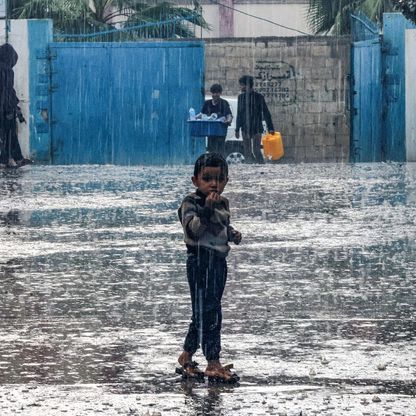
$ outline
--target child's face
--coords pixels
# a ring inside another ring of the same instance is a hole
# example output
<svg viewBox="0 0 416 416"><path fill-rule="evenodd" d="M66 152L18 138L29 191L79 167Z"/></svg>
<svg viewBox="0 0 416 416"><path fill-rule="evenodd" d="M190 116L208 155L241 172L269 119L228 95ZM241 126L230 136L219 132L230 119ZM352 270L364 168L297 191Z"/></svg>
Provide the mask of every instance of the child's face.
<svg viewBox="0 0 416 416"><path fill-rule="evenodd" d="M218 102L220 98L221 94L220 92L211 92L212 98L215 101L213 102Z"/></svg>
<svg viewBox="0 0 416 416"><path fill-rule="evenodd" d="M212 192L220 194L222 193L228 181L228 178L221 169L220 167L204 167L195 178L195 176L192 177L192 181L195 187L197 187L200 192L207 196Z"/></svg>

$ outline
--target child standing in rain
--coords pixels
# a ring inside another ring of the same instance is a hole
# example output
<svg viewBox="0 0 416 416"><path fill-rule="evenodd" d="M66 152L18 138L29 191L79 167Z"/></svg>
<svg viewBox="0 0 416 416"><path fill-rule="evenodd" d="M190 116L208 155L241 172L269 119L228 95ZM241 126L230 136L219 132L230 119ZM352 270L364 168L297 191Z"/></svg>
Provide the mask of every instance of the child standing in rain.
<svg viewBox="0 0 416 416"><path fill-rule="evenodd" d="M231 366L222 366L219 359L221 348L220 334L222 321L221 300L225 286L227 275L227 267L226 258L230 249L228 242L240 243L242 238L241 233L230 226L229 201L221 195L228 181L228 166L223 156L217 153L202 154L197 160L195 164L192 182L197 191L186 196L181 205L178 212L180 221L183 227L188 256L187 261L187 276L190 290L192 305L192 319L184 342L183 351L177 360L182 367L177 371L185 377L194 378L201 378L205 375L211 380L226 382L237 382L239 378L230 371ZM205 372L202 372L192 358L200 344L208 363Z"/></svg>

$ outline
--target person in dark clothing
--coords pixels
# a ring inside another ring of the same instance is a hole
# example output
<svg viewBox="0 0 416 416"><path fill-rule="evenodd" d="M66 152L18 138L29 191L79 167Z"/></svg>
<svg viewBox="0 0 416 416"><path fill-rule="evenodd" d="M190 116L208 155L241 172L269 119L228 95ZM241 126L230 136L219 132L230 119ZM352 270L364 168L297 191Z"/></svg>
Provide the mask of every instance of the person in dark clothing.
<svg viewBox="0 0 416 416"><path fill-rule="evenodd" d="M247 163L265 163L261 151L261 138L263 131L263 119L266 123L267 129L270 134L275 134L270 112L268 108L263 95L253 90L254 81L252 76L246 75L239 79L240 89L242 93L238 96L237 113L235 137L239 138L240 128L242 133L244 150L244 156Z"/></svg>
<svg viewBox="0 0 416 416"><path fill-rule="evenodd" d="M201 113L210 116L215 113L217 115L217 119L224 118L224 122L228 125L230 125L232 121L232 114L230 106L228 102L220 97L222 92L222 86L219 84L213 84L210 89L212 95L212 99L205 101L201 110ZM212 152L219 153L225 157L225 140L226 136L209 136L208 139L207 151Z"/></svg>
<svg viewBox="0 0 416 416"><path fill-rule="evenodd" d="M178 211L180 221L183 227L184 237L188 255L187 262L187 276L190 290L192 306L192 319L185 340L182 353L178 358L181 374L188 378L197 378L205 376L227 382L238 382L238 377L230 371L229 367L221 365L219 359L221 348L221 340L220 335L222 319L221 300L227 279L227 267L226 258L230 249L229 242L240 243L242 236L240 232L231 227L230 220L229 201L221 195L228 181L228 165L224 158L219 153L208 153L200 156L196 161L192 181L197 191L185 197ZM192 358L200 344L208 363L205 372L200 371Z"/></svg>
<svg viewBox="0 0 416 416"><path fill-rule="evenodd" d="M21 123L26 122L18 105L19 101L14 88L14 74L13 69L18 59L18 55L14 49L10 44L5 44L0 47L0 163L10 167L15 167L30 163L32 161L23 157L17 135L16 117Z"/></svg>

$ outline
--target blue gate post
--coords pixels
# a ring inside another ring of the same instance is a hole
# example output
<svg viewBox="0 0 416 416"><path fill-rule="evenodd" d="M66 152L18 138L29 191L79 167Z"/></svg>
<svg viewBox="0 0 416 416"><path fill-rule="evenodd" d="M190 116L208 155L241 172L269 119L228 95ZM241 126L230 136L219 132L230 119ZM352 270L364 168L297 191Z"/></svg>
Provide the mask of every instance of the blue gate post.
<svg viewBox="0 0 416 416"><path fill-rule="evenodd" d="M50 70L48 49L48 45L52 38L53 28L51 19L29 19L28 24L29 69L29 81L30 111L29 126L30 132L29 136L30 150L30 155L37 162L50 163L51 159L50 110L49 92L50 84L49 80L50 76Z"/></svg>
<svg viewBox="0 0 416 416"><path fill-rule="evenodd" d="M385 151L385 159L391 161L397 161L401 162L406 160L405 102L406 98L405 83L405 30L416 27L400 13L385 13L383 16L383 83L384 88L383 111L385 115L383 127L383 140Z"/></svg>
<svg viewBox="0 0 416 416"><path fill-rule="evenodd" d="M381 45L378 27L363 14L351 15L352 37L353 41L351 55L351 120L350 162L373 162L380 161L382 157L381 144L381 134L382 120L381 116L382 102L381 73L382 66L381 61Z"/></svg>

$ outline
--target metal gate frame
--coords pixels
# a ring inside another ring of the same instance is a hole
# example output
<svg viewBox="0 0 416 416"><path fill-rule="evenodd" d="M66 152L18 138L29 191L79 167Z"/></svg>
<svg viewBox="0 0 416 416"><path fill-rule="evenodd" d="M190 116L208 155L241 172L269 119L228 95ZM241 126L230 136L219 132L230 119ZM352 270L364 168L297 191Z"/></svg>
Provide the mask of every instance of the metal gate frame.
<svg viewBox="0 0 416 416"><path fill-rule="evenodd" d="M372 162L381 161L383 156L382 145L382 77L381 40L377 26L363 14L351 15L351 22L353 41L351 49L351 125L350 162Z"/></svg>
<svg viewBox="0 0 416 416"><path fill-rule="evenodd" d="M202 139L196 142L190 137L186 121L189 107L199 107L203 102L204 72L204 44L200 41L167 41L163 42L96 42L88 43L70 42L49 44L51 68L50 93L52 164L116 164L120 165L155 164L179 164L190 163L205 149Z"/></svg>
<svg viewBox="0 0 416 416"><path fill-rule="evenodd" d="M405 117L406 109L405 55L405 33L406 29L416 28L414 24L409 21L400 13L384 13L383 18L383 27L382 32L371 20L361 13L357 15L351 15L352 40L351 59L351 123L350 158L351 162L393 161L402 162L406 161L406 121Z"/></svg>
<svg viewBox="0 0 416 416"><path fill-rule="evenodd" d="M406 122L405 118L406 108L405 57L405 30L416 27L412 22L408 20L400 13L384 13L383 18L383 109L384 116L383 123L383 140L386 151L386 160L391 161L403 162L406 161Z"/></svg>

